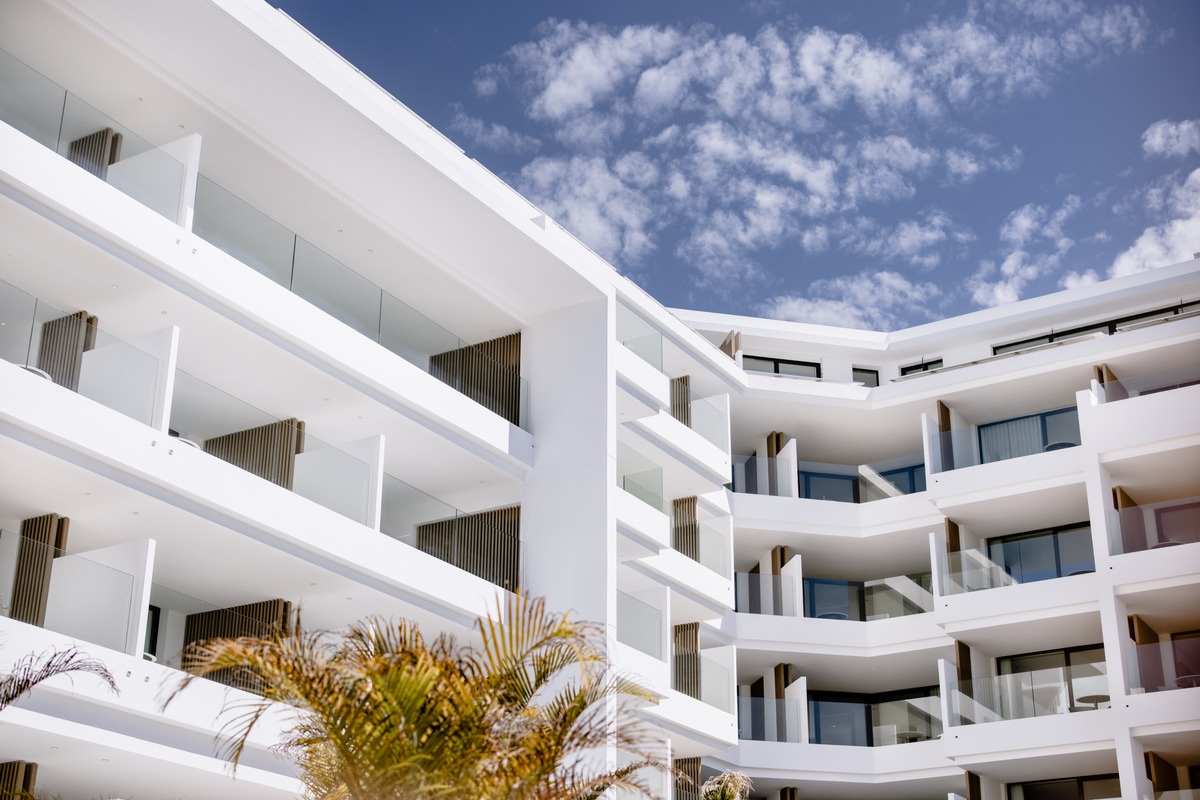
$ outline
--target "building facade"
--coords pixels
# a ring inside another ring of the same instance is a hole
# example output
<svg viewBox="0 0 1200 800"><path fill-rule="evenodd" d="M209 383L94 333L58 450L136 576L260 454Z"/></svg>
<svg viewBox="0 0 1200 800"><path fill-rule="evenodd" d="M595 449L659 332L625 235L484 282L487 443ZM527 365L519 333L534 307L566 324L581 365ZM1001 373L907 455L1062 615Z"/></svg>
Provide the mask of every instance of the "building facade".
<svg viewBox="0 0 1200 800"><path fill-rule="evenodd" d="M403 617L464 637L505 591L523 590L606 627L614 666L636 675L662 699L644 711L679 770L697 780L726 768L748 772L760 798L1176 798L1200 794L1200 262L1195 261L888 334L666 309L285 15L256 0L8 0L0 6L0 598L0 662L74 642L110 666L122 690L117 697L87 679L55 679L0 715L0 794L28 788L61 797L285 799L300 794L296 772L269 749L288 716L282 709L259 730L234 776L213 743L242 687L203 681L163 709L187 641L287 628L301 609L306 627L336 629L367 615ZM688 782L657 779L662 796L696 797Z"/></svg>

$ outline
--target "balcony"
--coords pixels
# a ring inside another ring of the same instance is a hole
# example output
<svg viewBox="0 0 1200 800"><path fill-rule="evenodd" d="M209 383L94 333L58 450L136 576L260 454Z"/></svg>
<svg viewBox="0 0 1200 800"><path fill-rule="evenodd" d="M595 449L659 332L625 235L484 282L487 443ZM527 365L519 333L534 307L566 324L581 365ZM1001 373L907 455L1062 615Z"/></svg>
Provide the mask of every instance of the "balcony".
<svg viewBox="0 0 1200 800"><path fill-rule="evenodd" d="M1090 525L1082 524L991 539L986 549L973 549L946 554L940 590L942 595L953 595L1092 573L1096 568L1092 550Z"/></svg>
<svg viewBox="0 0 1200 800"><path fill-rule="evenodd" d="M196 135L156 148L19 61L0 50L0 84L7 90L0 100L0 119L146 206L216 246L354 330L430 374L516 426L527 428L528 382L520 376L520 333L474 344L460 339L350 268L199 173L200 137Z"/></svg>
<svg viewBox="0 0 1200 800"><path fill-rule="evenodd" d="M731 488L733 492L849 503L862 503L926 491L925 468L922 454L913 455L860 466L813 462L796 462L791 459L751 455L734 455Z"/></svg>
<svg viewBox="0 0 1200 800"><path fill-rule="evenodd" d="M815 744L867 747L878 747L926 741L940 737L942 733L940 701L935 688L914 693L903 692L893 699L857 699L852 696L823 696L819 693L810 693L808 704L808 717L810 728L810 743Z"/></svg>
<svg viewBox="0 0 1200 800"><path fill-rule="evenodd" d="M1183 634L1173 634L1165 641L1146 644L1129 644L1123 649L1130 693L1152 693L1200 687L1200 631L1191 631Z"/></svg>
<svg viewBox="0 0 1200 800"><path fill-rule="evenodd" d="M184 224L190 204L189 173L193 175L199 152L199 137L191 136L161 147L155 147L49 79L5 52L0 50L0 84L5 90L0 96L0 120L79 166L135 200L177 224Z"/></svg>
<svg viewBox="0 0 1200 800"><path fill-rule="evenodd" d="M938 473L1079 446L1081 442L1078 408L1072 406L939 432L926 422L926 428L930 436L929 450L933 463L929 472Z"/></svg>
<svg viewBox="0 0 1200 800"><path fill-rule="evenodd" d="M617 641L659 661L664 660L664 627L662 610L625 592L617 590Z"/></svg>
<svg viewBox="0 0 1200 800"><path fill-rule="evenodd" d="M950 726L958 726L1062 715L1074 712L1093 711L1110 705L1109 690L1106 665L1101 660L1093 663L1075 664L974 679L959 682L949 691Z"/></svg>
<svg viewBox="0 0 1200 800"><path fill-rule="evenodd" d="M1118 379L1107 366L1098 367L1097 370L1103 370L1104 380L1095 384L1095 393L1099 404L1105 404L1200 384L1200 364L1188 364L1169 369Z"/></svg>
<svg viewBox="0 0 1200 800"><path fill-rule="evenodd" d="M775 575L755 573L739 572L735 574L735 611L739 613L783 616L799 616L797 582L797 578L789 575Z"/></svg>
<svg viewBox="0 0 1200 800"><path fill-rule="evenodd" d="M700 652L676 651L673 658L673 671L672 688L719 710L729 713L733 712L732 697L732 673L726 666Z"/></svg>
<svg viewBox="0 0 1200 800"><path fill-rule="evenodd" d="M800 700L791 699L761 698L738 696L738 736L739 740L796 743L803 741Z"/></svg>
<svg viewBox="0 0 1200 800"><path fill-rule="evenodd" d="M1196 496L1168 499L1142 505L1137 503L1129 493L1122 489L1116 489L1119 498L1118 525L1110 543L1114 555L1155 550L1197 543L1200 539L1200 496Z"/></svg>
<svg viewBox="0 0 1200 800"><path fill-rule="evenodd" d="M927 613L933 611L932 573L912 574L861 581L849 581L807 577L803 579L804 601L804 616L819 619L870 621Z"/></svg>

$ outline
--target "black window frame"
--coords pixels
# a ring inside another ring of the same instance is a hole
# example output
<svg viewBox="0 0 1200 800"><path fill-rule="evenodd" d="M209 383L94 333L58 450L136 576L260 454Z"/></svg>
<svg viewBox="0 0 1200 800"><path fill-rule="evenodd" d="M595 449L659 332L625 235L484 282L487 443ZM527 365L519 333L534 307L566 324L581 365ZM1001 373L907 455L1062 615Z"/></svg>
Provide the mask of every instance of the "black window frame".
<svg viewBox="0 0 1200 800"><path fill-rule="evenodd" d="M985 549L989 559L998 564L1011 576L1012 572L1008 564L996 562L992 557L992 547L1025 540L1047 537L1051 538L1054 554L1056 574L1052 577L1029 581L1018 581L1018 583L1033 583L1081 574L1095 572L1095 551L1092 549L1091 570L1076 570L1068 575L1063 575L1063 566L1059 543L1059 536L1064 533L1084 529L1091 530L1090 521L1085 520L1036 530L1021 532L989 538L985 540Z"/></svg>
<svg viewBox="0 0 1200 800"><path fill-rule="evenodd" d="M1060 331L1053 331L1017 341L992 346L993 355L1001 355L1041 345L1064 341L1095 332L1103 332L1109 335L1116 334L1121 326L1142 321L1147 321L1158 317L1177 316L1194 312L1200 309L1200 301L1189 301L1155 310L1084 325Z"/></svg>
<svg viewBox="0 0 1200 800"><path fill-rule="evenodd" d="M980 457L980 464L993 463L999 461L1022 456L1011 456L1001 459L983 460L984 447L983 436L983 431L988 428L1012 423L1023 419L1039 418L1041 431L1042 453L1053 444L1062 446L1053 449L1070 446L1079 446L1079 443L1053 443L1049 441L1049 432L1047 421L1050 417L1073 413L1078 414L1078 406L1067 406L1061 408L999 420L992 422L979 424L976 429L976 436Z"/></svg>
<svg viewBox="0 0 1200 800"><path fill-rule="evenodd" d="M1110 773L1085 776L1070 777L1037 781L1029 781L1006 784L1006 799L1014 800L1014 789L1021 789L1024 797L1024 788L1028 786L1046 785L1058 783L1063 784L1074 781L1076 785L1076 800L1081 800L1085 797L1083 785L1087 782L1093 782L1119 780L1119 773Z"/></svg>
<svg viewBox="0 0 1200 800"><path fill-rule="evenodd" d="M743 369L747 371L771 374L783 375L789 377L799 377L821 379L822 375L821 363L756 355L743 354ZM780 365L791 365L812 368L815 375L796 375L780 371ZM745 368L745 362L746 358L772 362L772 370Z"/></svg>
<svg viewBox="0 0 1200 800"><path fill-rule="evenodd" d="M943 359L939 357L935 359L929 359L910 365L900 367L900 377L911 375L919 374L943 368L944 364Z"/></svg>
<svg viewBox="0 0 1200 800"><path fill-rule="evenodd" d="M861 383L868 388L875 388L879 386L880 371L878 369L861 367L852 367L852 380ZM873 382L865 380L860 380L860 374L868 374L873 376Z"/></svg>
<svg viewBox="0 0 1200 800"><path fill-rule="evenodd" d="M821 691L809 691L806 700L809 713L809 744L820 744L820 715L819 704L823 702L838 703L859 704L863 707L866 744L854 746L876 747L874 730L872 712L874 707L881 704L894 701L928 697L939 697L940 688L937 684L909 689L870 694ZM927 714L925 722L932 732L934 717Z"/></svg>

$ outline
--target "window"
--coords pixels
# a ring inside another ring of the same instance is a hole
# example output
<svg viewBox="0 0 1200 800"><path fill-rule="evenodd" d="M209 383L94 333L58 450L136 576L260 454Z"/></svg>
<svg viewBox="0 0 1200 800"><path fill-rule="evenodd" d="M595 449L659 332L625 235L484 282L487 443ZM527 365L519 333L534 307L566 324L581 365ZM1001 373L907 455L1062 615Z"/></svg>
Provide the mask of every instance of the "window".
<svg viewBox="0 0 1200 800"><path fill-rule="evenodd" d="M1200 310L1200 303L1192 302L1120 318L1046 334L1006 344L993 346L993 355L999 355L1055 342L1061 342L1098 332L1112 335L1126 328L1161 320L1166 320L1174 316L1194 313Z"/></svg>
<svg viewBox="0 0 1200 800"><path fill-rule="evenodd" d="M926 491L926 480L925 467L923 463L884 471L879 474L891 483L904 494L909 494Z"/></svg>
<svg viewBox="0 0 1200 800"><path fill-rule="evenodd" d="M852 370L852 380L861 383L867 387L879 387L879 370L855 367Z"/></svg>
<svg viewBox="0 0 1200 800"><path fill-rule="evenodd" d="M1094 710L1104 703L1109 703L1107 672L1102 644L1073 648L1010 656L997 659L998 675L1021 675L1020 684L1027 689L1033 702L1043 704L1054 713Z"/></svg>
<svg viewBox="0 0 1200 800"><path fill-rule="evenodd" d="M1086 522L1068 526L1010 535L989 539L987 545L989 559L1000 566L1020 584L1091 572L1095 570L1090 527Z"/></svg>
<svg viewBox="0 0 1200 800"><path fill-rule="evenodd" d="M981 425L978 430L981 463L989 463L1041 452L1061 449L1079 445L1080 439L1077 407L1070 407Z"/></svg>
<svg viewBox="0 0 1200 800"><path fill-rule="evenodd" d="M937 719L938 687L925 687L910 690L873 695L823 692L809 692L810 743L868 747L901 744L932 739L941 734L941 725Z"/></svg>
<svg viewBox="0 0 1200 800"><path fill-rule="evenodd" d="M902 376L912 375L939 369L943 367L943 360L940 358L932 360L924 361L917 364L901 367L900 374Z"/></svg>
<svg viewBox="0 0 1200 800"><path fill-rule="evenodd" d="M153 605L149 605L148 608L146 634L143 649L144 654L151 656L157 656L158 635L161 613L160 607Z"/></svg>
<svg viewBox="0 0 1200 800"><path fill-rule="evenodd" d="M1008 800L1100 800L1104 798L1117 798L1121 796L1119 776L1115 774L1011 784L1008 787Z"/></svg>
<svg viewBox="0 0 1200 800"><path fill-rule="evenodd" d="M803 581L805 609L805 617L824 619L851 620L864 620L863 583L850 581L810 578L805 578Z"/></svg>
<svg viewBox="0 0 1200 800"><path fill-rule="evenodd" d="M743 356L743 368L748 371L763 372L789 376L816 378L821 378L821 367L819 363L755 356Z"/></svg>
<svg viewBox="0 0 1200 800"><path fill-rule="evenodd" d="M820 473L800 471L799 475L801 483L799 497L807 499L814 499L856 503L860 502L858 480L857 476L825 473Z"/></svg>

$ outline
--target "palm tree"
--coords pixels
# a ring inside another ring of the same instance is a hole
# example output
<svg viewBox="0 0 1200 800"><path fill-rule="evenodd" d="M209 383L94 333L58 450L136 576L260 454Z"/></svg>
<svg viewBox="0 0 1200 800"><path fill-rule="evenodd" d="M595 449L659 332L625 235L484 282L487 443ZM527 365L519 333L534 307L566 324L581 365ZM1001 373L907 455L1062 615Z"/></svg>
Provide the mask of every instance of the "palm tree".
<svg viewBox="0 0 1200 800"><path fill-rule="evenodd" d="M705 782L701 789L701 800L746 800L752 787L751 779L743 773L739 772L725 771Z"/></svg>
<svg viewBox="0 0 1200 800"><path fill-rule="evenodd" d="M644 797L650 793L634 774L641 767L664 767L647 754L652 742L648 728L633 718L633 709L653 699L642 687L608 669L602 628L549 613L542 600L515 595L498 604L496 617L479 620L480 646L461 646L449 635L427 642L413 622L370 619L354 625L332 642L328 635L301 630L276 636L212 640L192 645L184 657L189 673L175 694L196 677L228 669L251 669L258 677L263 697L241 702L227 730L227 756L236 764L251 731L274 701L290 704L301 711L280 748L299 765L308 797L318 800L454 800L464 797L513 800L586 800L617 786ZM611 746L634 756L632 764L615 770L602 758Z"/></svg>
<svg viewBox="0 0 1200 800"><path fill-rule="evenodd" d="M103 663L88 656L73 646L63 650L52 650L48 653L27 655L14 664L8 673L0 677L0 711L31 691L34 687L43 681L61 674L88 673L95 675L115 693L120 693L112 675Z"/></svg>

